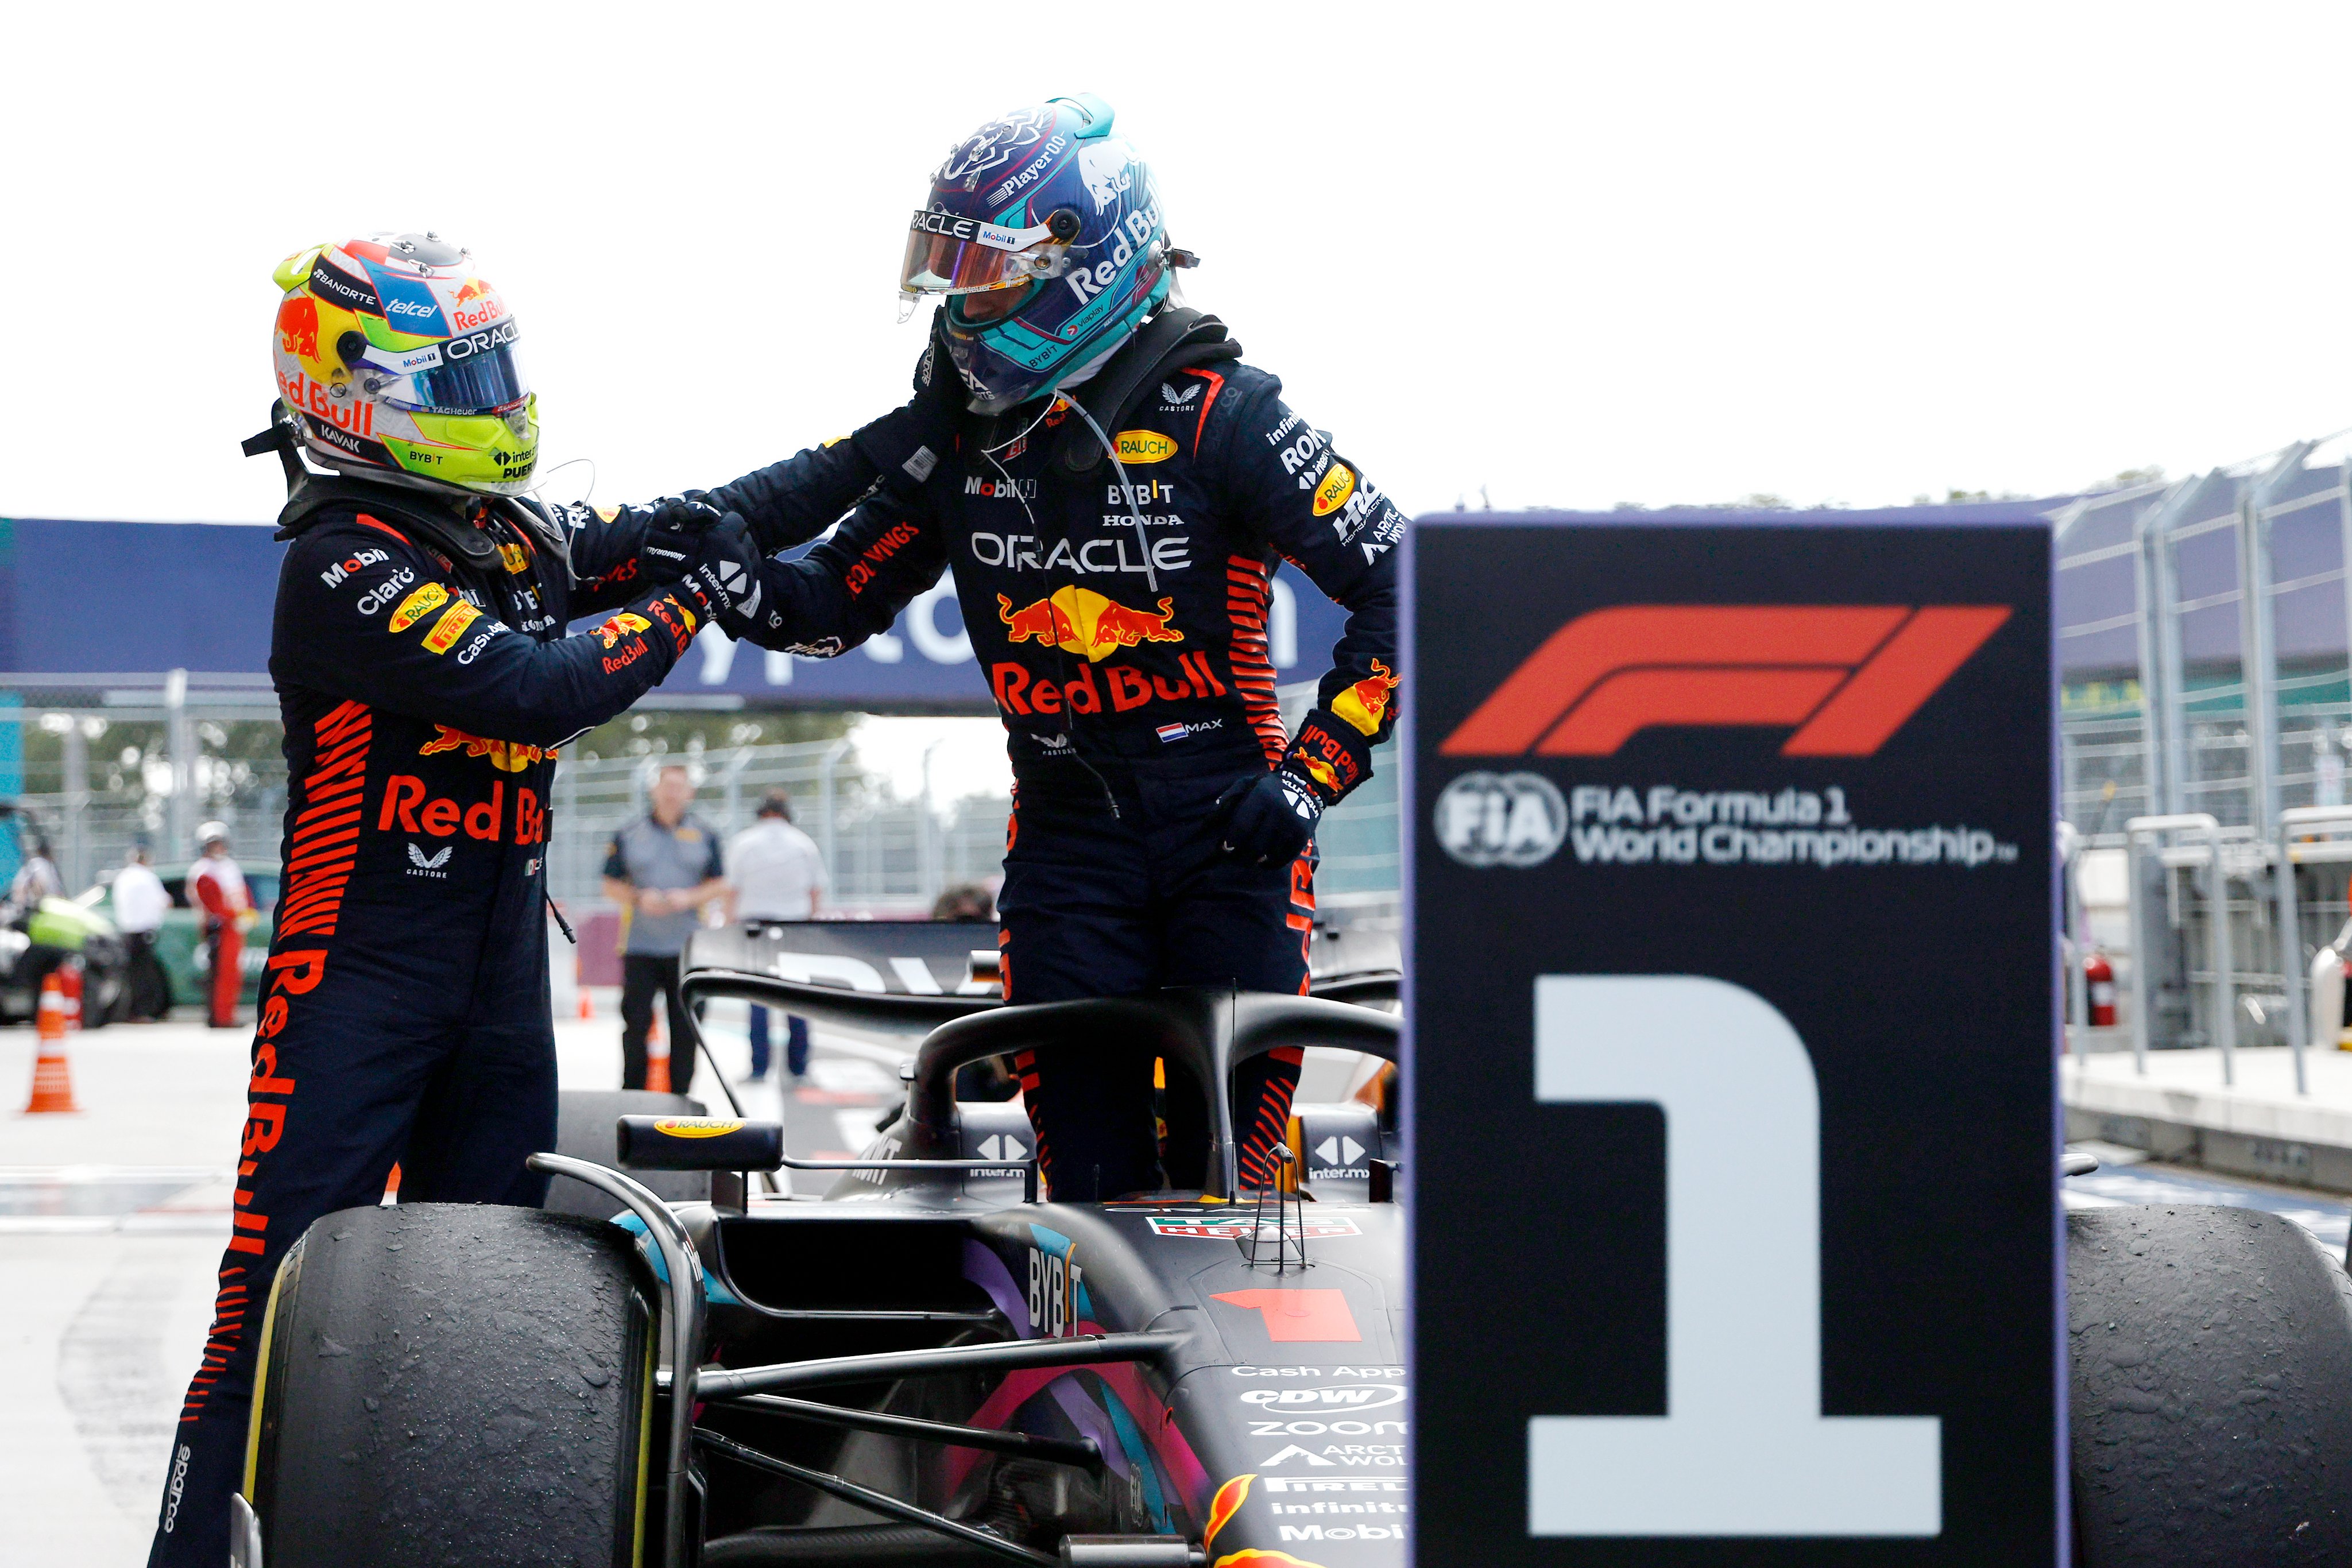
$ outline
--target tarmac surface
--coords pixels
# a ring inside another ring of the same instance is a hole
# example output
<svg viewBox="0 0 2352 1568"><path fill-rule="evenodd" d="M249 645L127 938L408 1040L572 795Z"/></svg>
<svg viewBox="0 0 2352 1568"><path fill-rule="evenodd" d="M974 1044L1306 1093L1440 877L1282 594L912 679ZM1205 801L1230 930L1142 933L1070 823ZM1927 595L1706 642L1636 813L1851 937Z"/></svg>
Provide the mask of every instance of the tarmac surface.
<svg viewBox="0 0 2352 1568"><path fill-rule="evenodd" d="M235 1141L241 1122L249 1032L179 1023L117 1027L71 1037L69 1048L79 1114L23 1117L12 1110L31 1076L35 1040L28 1029L0 1030L0 1089L13 1107L0 1113L0 1386L8 1390L0 1410L0 1565L69 1563L79 1568L130 1568L144 1561L173 1419L205 1333L213 1271L228 1231ZM820 1030L807 1077L736 1088L748 1115L786 1120L788 1146L809 1156L860 1151L897 1094L897 1068L909 1047L883 1037ZM2340 1255L2352 1208L2325 1194L2244 1182L2147 1163L2132 1151L2100 1148L2105 1167L2063 1185L2069 1207L2155 1201L2255 1206L2295 1218ZM603 992L597 1019L557 1022L561 1083L572 1089L614 1089L620 1077L615 997ZM749 1072L742 1007L718 1003L705 1030L730 1084ZM1302 1099L1339 1099L1355 1060L1344 1052L1311 1052ZM693 1090L714 1113L727 1109L705 1063ZM821 1191L833 1177L803 1173L802 1190Z"/></svg>
<svg viewBox="0 0 2352 1568"><path fill-rule="evenodd" d="M17 1115L31 1078L36 1037L26 1029L0 1030L0 1565L71 1563L77 1568L132 1568L146 1559L173 1425L207 1329L213 1274L228 1233L236 1141L241 1126L250 1032L176 1022L110 1028L68 1037L78 1114ZM785 1120L792 1151L814 1157L860 1152L898 1092L897 1069L911 1047L887 1038L818 1030L806 1078L782 1083L783 1022L774 1019L775 1064L768 1082L745 1086L750 1053L742 1004L718 1002L705 1023L712 1051L751 1117ZM619 1087L617 992L598 991L596 1019L557 1020L560 1083L568 1090ZM1346 1053L1316 1051L1307 1072L1308 1097L1339 1098L1355 1058ZM690 1092L715 1113L729 1109L705 1062ZM803 1172L799 1189L822 1192L836 1177Z"/></svg>

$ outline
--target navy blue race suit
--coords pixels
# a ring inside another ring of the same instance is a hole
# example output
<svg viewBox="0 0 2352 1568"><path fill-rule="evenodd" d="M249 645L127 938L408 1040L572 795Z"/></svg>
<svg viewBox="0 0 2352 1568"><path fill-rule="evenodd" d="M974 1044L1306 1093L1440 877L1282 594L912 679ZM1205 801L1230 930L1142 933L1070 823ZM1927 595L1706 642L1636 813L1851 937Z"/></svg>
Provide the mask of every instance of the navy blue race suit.
<svg viewBox="0 0 2352 1568"><path fill-rule="evenodd" d="M177 1428L151 1564L220 1564L228 1546L228 1496L238 1489L267 1291L286 1249L322 1214L378 1201L397 1162L403 1200L541 1205L548 1179L524 1168L528 1154L554 1147L557 1096L543 904L551 784L558 745L623 711L666 675L699 628L697 601L654 580L680 567L645 554L651 510L565 507L543 537L496 506L348 480L312 481L337 498L318 508L286 552L276 604L270 667L280 698L288 774L280 898L260 997L229 1244L220 1267L215 1320ZM870 486L877 469L847 441L780 464L781 510L804 506L818 528ZM482 567L438 548L419 517L482 533L496 546ZM609 612L594 629L566 637L571 621Z"/></svg>
<svg viewBox="0 0 2352 1568"><path fill-rule="evenodd" d="M1009 1000L1038 1002L1193 984L1302 992L1314 910L1312 842L1293 864L1255 865L1223 852L1214 803L1235 779L1287 766L1332 803L1369 776L1370 749L1391 728L1397 676L1395 554L1404 518L1361 473L1282 402L1276 376L1232 360L1151 377L1139 402L1109 432L1129 480L1106 458L1079 472L1068 458L1099 456L1101 444L1074 412L1039 401L983 435L968 421L953 452L916 486L891 479L801 560L766 562L756 643L825 658L888 628L899 610L951 568L967 632L1006 727L1016 783L1000 906ZM1065 1197L1105 1197L1155 1186L1149 1061L1108 1049L1029 1053L1017 1060L1047 1182ZM1273 570L1287 559L1350 614L1313 709L1292 737L1278 715L1266 631ZM1243 1180L1255 1185L1284 1133L1297 1070L1297 1052L1264 1063L1236 1089ZM711 493L711 504L743 514L769 553L807 539L772 499L787 476L765 470Z"/></svg>

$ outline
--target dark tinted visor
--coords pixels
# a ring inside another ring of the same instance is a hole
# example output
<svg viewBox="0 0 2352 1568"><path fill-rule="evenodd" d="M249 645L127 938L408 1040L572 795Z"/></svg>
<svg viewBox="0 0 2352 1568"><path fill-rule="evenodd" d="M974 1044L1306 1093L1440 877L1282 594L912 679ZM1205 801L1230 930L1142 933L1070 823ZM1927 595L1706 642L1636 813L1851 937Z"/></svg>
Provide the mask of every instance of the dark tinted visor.
<svg viewBox="0 0 2352 1568"><path fill-rule="evenodd" d="M502 411L522 402L530 392L515 346L509 344L409 376L404 389L396 388L388 395L394 402L425 411L451 413L478 413Z"/></svg>

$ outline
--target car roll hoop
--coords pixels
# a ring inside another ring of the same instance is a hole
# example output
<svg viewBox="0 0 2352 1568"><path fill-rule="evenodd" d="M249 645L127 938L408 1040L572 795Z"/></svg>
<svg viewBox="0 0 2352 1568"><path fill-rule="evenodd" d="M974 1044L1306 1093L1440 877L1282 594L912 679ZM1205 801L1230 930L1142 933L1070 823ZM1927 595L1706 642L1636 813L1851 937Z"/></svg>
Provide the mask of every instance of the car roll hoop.
<svg viewBox="0 0 2352 1568"><path fill-rule="evenodd" d="M1280 1048L1318 1045L1351 1050L1394 1061L1399 1052L1401 1020L1392 1014L1324 998L1192 988L1173 988L1140 995L1002 1008L958 1018L933 1030L918 1050L908 1103L908 1149L925 1155L954 1147L956 1115L953 1087L955 1070L974 1061L1040 1046L1081 1045L1109 1038L1149 1050L1190 1071L1199 1085L1229 1085L1239 1064ZM1208 1094L1208 1197L1229 1200L1239 1195L1238 1145L1228 1092Z"/></svg>

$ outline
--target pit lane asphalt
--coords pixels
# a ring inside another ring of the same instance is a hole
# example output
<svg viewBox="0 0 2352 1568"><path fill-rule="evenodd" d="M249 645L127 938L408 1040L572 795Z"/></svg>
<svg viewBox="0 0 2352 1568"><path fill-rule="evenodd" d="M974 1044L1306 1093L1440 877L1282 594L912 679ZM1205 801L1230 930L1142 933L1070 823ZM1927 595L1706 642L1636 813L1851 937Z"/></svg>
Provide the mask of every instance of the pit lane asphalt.
<svg viewBox="0 0 2352 1568"><path fill-rule="evenodd" d="M34 1039L25 1029L0 1030L0 1563L68 1563L95 1568L143 1563L173 1424L206 1329L212 1273L228 1229L234 1141L240 1124L248 1034L182 1023L114 1028L71 1038L69 1049L80 1114L26 1117L14 1113L30 1082ZM896 1094L897 1067L910 1047L885 1037L819 1030L806 1079L737 1088L749 1115L785 1118L791 1149L813 1156L859 1151ZM2295 1218L2341 1255L2352 1208L2333 1196L2235 1181L2143 1162L2114 1165L2063 1184L2069 1207L2148 1202L2231 1203L2258 1207ZM605 992L596 1019L557 1023L561 1082L570 1089L618 1087L616 998ZM741 1005L714 1004L706 1031L731 1082L749 1070ZM1342 1052L1312 1053L1302 1099L1339 1099L1355 1060ZM696 1097L724 1112L704 1065ZM797 1190L822 1192L834 1177L802 1172Z"/></svg>
<svg viewBox="0 0 2352 1568"><path fill-rule="evenodd" d="M205 1335L214 1268L228 1233L235 1143L241 1119L249 1032L177 1023L115 1027L69 1038L78 1115L17 1115L31 1075L35 1037L26 1029L0 1031L0 1521L7 1521L0 1563L64 1563L128 1568L143 1562L179 1401ZM861 1149L892 1095L904 1045L820 1032L803 1084L738 1087L750 1115L786 1118L795 1153ZM617 998L605 992L596 1019L558 1021L560 1082L569 1089L619 1087ZM714 1051L732 1082L749 1071L744 1009L721 1001L706 1023ZM695 1089L710 1110L726 1112L705 1063Z"/></svg>
<svg viewBox="0 0 2352 1568"><path fill-rule="evenodd" d="M92 1568L143 1563L178 1404L205 1338L214 1270L228 1232L236 1138L241 1125L249 1032L176 1023L114 1027L68 1039L79 1114L17 1115L31 1078L35 1038L27 1029L0 1030L0 1564L64 1563ZM782 1082L783 1027L775 1019L776 1062L769 1082L736 1088L749 1116L786 1120L789 1148L812 1158L862 1151L898 1092L897 1069L912 1044L887 1037L818 1030L806 1079ZM598 992L596 1019L557 1021L560 1083L573 1090L619 1087L617 993ZM731 1083L749 1072L747 1016L740 1003L713 1003L705 1031ZM1304 1086L1311 1097L1339 1099L1356 1061L1349 1053L1316 1051ZM714 1113L727 1111L704 1063L693 1092ZM795 1190L822 1193L836 1176L801 1172Z"/></svg>

